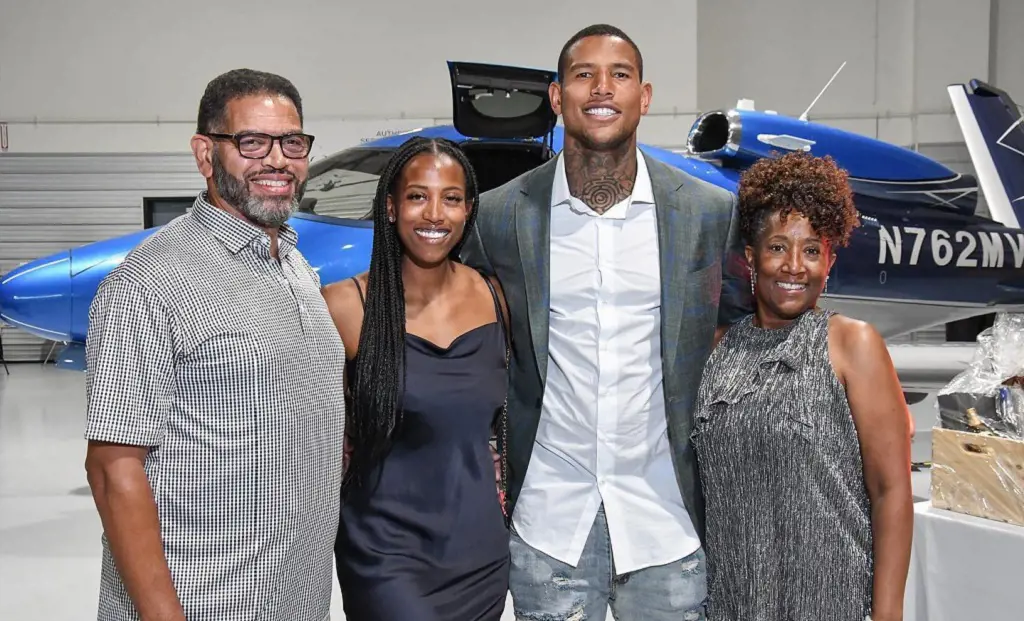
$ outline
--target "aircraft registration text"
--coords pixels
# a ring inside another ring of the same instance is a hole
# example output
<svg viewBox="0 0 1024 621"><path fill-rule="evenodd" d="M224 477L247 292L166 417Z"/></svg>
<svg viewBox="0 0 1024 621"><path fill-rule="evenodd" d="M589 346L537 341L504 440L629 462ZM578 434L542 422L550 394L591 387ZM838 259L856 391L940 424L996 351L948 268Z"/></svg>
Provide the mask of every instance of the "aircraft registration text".
<svg viewBox="0 0 1024 621"><path fill-rule="evenodd" d="M879 264L907 265L916 266L923 258L940 267L950 265L963 268L997 268L1010 267L1021 268L1024 264L1024 232L970 231L958 230L951 233L941 229L928 229L912 226L879 226Z"/></svg>

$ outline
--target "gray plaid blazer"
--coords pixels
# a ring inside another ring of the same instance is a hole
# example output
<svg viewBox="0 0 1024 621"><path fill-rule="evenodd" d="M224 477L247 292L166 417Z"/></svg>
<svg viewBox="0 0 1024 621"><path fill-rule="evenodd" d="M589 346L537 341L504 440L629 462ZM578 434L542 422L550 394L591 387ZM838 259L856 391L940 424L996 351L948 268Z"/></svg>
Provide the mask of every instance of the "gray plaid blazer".
<svg viewBox="0 0 1024 621"><path fill-rule="evenodd" d="M664 385L668 430L677 481L691 518L702 540L704 535L704 502L690 437L693 426L693 409L704 365L710 353L716 326L730 324L753 310L749 282L738 234L736 195L645 155L656 202L662 286L661 330ZM475 227L467 237L461 256L465 264L497 277L507 298L511 324L512 346L508 400L508 503L511 516L529 464L540 415L548 361L550 209L556 159L550 161L481 196Z"/></svg>

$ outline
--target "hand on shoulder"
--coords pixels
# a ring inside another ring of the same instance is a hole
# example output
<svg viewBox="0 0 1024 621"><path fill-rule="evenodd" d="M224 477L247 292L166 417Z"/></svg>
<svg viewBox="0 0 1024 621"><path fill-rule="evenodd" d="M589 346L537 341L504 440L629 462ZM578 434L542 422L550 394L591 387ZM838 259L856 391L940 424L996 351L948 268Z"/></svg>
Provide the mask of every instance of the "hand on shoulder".
<svg viewBox="0 0 1024 621"><path fill-rule="evenodd" d="M732 325L720 325L716 327L713 339L712 350L716 348L726 334L730 329Z"/></svg>

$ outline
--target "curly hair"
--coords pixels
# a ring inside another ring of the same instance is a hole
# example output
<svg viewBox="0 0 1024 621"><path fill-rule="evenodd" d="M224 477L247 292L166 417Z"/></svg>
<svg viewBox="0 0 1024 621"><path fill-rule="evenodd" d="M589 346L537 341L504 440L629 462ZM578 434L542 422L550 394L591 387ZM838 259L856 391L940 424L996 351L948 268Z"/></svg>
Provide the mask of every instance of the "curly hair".
<svg viewBox="0 0 1024 621"><path fill-rule="evenodd" d="M858 213L853 200L853 193L849 185L847 172L839 167L830 156L818 157L802 153L791 153L778 158L759 160L741 175L739 183L739 230L748 245L755 246L765 228L769 217L777 211L783 221L791 213L795 212L807 218L815 231L826 239L831 246L847 246L853 229L860 225Z"/></svg>

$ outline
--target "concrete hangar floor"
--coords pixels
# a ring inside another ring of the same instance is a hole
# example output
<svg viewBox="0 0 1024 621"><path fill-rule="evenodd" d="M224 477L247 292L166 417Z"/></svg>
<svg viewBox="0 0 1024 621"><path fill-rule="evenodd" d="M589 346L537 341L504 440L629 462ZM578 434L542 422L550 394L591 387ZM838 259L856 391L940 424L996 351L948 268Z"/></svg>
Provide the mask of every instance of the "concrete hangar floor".
<svg viewBox="0 0 1024 621"><path fill-rule="evenodd" d="M86 480L84 468L85 442L82 437L85 401L84 374L35 363L9 363L10 376L0 366L0 619L24 621L90 621L96 618L96 605L100 572L101 526ZM928 398L913 407L918 432L913 445L913 461L930 461L931 445L930 429L935 419L934 399ZM930 481L928 469L913 473L915 499L927 499ZM344 620L340 593L335 585L332 606L332 621ZM501 620L513 621L511 597Z"/></svg>

